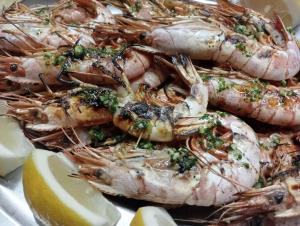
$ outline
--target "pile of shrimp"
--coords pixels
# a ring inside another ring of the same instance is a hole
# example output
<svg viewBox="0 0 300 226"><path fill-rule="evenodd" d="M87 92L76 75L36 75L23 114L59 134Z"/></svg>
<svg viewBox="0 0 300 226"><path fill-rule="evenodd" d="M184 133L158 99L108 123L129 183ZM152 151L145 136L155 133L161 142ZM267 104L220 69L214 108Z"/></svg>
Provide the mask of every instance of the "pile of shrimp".
<svg viewBox="0 0 300 226"><path fill-rule="evenodd" d="M225 0L220 0L214 5L189 0L175 1L157 0L62 0L53 5L30 7L16 2L4 11L0 17L0 99L5 101L8 109L6 115L16 118L21 124L25 134L36 146L45 148L50 151L61 151L78 166L78 175L71 176L84 179L105 194L149 201L164 205L177 206L185 205L206 207L213 206L215 210L205 217L174 219L180 223L197 223L207 225L300 225L300 145L300 87L297 75L300 69L300 51L292 32L286 28L279 17L270 19L250 9L235 5Z"/></svg>

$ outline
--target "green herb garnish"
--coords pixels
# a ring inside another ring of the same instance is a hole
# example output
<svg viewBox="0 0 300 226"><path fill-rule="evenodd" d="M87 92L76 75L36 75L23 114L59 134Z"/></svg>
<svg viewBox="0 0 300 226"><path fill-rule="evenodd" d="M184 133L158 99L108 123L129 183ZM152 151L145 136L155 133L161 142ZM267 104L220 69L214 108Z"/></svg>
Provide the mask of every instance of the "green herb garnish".
<svg viewBox="0 0 300 226"><path fill-rule="evenodd" d="M288 28L287 26L287 31L292 35L296 35L296 32L294 28L290 26Z"/></svg>
<svg viewBox="0 0 300 226"><path fill-rule="evenodd" d="M137 13L141 10L143 5L142 6L142 2L140 0L136 0L136 1L129 9L130 12L133 13Z"/></svg>
<svg viewBox="0 0 300 226"><path fill-rule="evenodd" d="M281 86L286 87L287 85L287 81L285 80L281 80L280 82Z"/></svg>
<svg viewBox="0 0 300 226"><path fill-rule="evenodd" d="M233 154L233 157L237 160L241 160L243 156L242 153L238 148L236 144L231 144L229 147L229 153Z"/></svg>
<svg viewBox="0 0 300 226"><path fill-rule="evenodd" d="M72 95L77 96L79 96L83 102L87 105L97 107L106 107L109 111L113 113L116 111L118 103L117 97L112 91L112 90L104 88L98 88L86 87Z"/></svg>
<svg viewBox="0 0 300 226"><path fill-rule="evenodd" d="M297 93L293 90L291 90L283 88L279 90L279 95L282 97L293 97L297 96Z"/></svg>
<svg viewBox="0 0 300 226"><path fill-rule="evenodd" d="M185 171L189 171L191 168L195 166L197 162L197 158L191 154L187 148L181 147L177 149L175 148L173 148L167 151L170 157L170 161L172 165L174 165L178 166L178 169L179 173L184 173Z"/></svg>
<svg viewBox="0 0 300 226"><path fill-rule="evenodd" d="M223 91L231 88L232 84L226 82L224 78L218 78L218 85L217 92L221 92Z"/></svg>
<svg viewBox="0 0 300 226"><path fill-rule="evenodd" d="M144 130L148 128L150 124L149 120L143 119L138 119L134 122L133 126L134 128L140 130Z"/></svg>
<svg viewBox="0 0 300 226"><path fill-rule="evenodd" d="M246 92L245 92L247 100L249 100L251 102L256 102L262 98L262 91L260 87L256 86L255 86L253 87L252 87L246 90Z"/></svg>
<svg viewBox="0 0 300 226"><path fill-rule="evenodd" d="M247 57L251 57L252 55L252 54L247 48L245 44L246 43L239 42L234 46L241 51L243 55L245 55Z"/></svg>
<svg viewBox="0 0 300 226"><path fill-rule="evenodd" d="M154 148L154 144L150 141L145 140L141 140L138 144L138 148L150 150L153 150Z"/></svg>
<svg viewBox="0 0 300 226"><path fill-rule="evenodd" d="M257 189L265 187L265 183L263 178L261 177L259 177L259 178L255 184L254 183L254 188L258 188Z"/></svg>
<svg viewBox="0 0 300 226"><path fill-rule="evenodd" d="M277 147L279 144L280 146L281 136L278 134L272 134L270 137L270 147L273 148Z"/></svg>
<svg viewBox="0 0 300 226"><path fill-rule="evenodd" d="M92 143L96 144L105 140L106 137L104 132L102 128L100 127L94 127L90 129L88 133L89 135L90 140L91 138Z"/></svg>
<svg viewBox="0 0 300 226"><path fill-rule="evenodd" d="M220 111L216 111L216 113L222 117L224 117L228 115L228 113Z"/></svg>
<svg viewBox="0 0 300 226"><path fill-rule="evenodd" d="M242 165L244 168L249 169L250 167L249 163L243 162Z"/></svg>
<svg viewBox="0 0 300 226"><path fill-rule="evenodd" d="M234 28L234 31L240 34L247 35L245 36L249 36L251 35L251 31L249 31L247 27L245 25L237 24L236 25Z"/></svg>
<svg viewBox="0 0 300 226"><path fill-rule="evenodd" d="M76 45L74 48L74 58L79 59L84 59L84 58L86 54L86 50L84 46L80 45Z"/></svg>
<svg viewBox="0 0 300 226"><path fill-rule="evenodd" d="M212 76L211 76L207 74L201 74L203 75L200 74L201 79L202 77L203 82L207 82L207 81L211 80Z"/></svg>

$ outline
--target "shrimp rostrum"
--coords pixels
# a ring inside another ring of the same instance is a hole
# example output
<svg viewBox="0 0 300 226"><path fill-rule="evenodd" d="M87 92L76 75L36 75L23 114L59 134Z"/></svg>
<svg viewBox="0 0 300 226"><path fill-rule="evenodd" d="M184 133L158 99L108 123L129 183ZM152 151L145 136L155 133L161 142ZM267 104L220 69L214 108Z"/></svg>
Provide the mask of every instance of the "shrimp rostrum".
<svg viewBox="0 0 300 226"><path fill-rule="evenodd" d="M144 146L136 145L136 142L130 143L121 143L115 146L103 148L91 148L87 151L83 148L75 149L64 153L72 160L78 164L80 176L85 178L94 186L104 193L157 202L167 204L185 204L203 206L218 205L232 201L236 193L250 189L259 177L259 149L256 136L250 127L233 116L214 113L208 113L197 119L200 124L197 131L187 142L187 146L183 143L176 148L171 146L155 144ZM204 135L201 131L212 132L211 136ZM146 147L153 149L146 151Z"/></svg>
<svg viewBox="0 0 300 226"><path fill-rule="evenodd" d="M142 26L144 31L141 36L141 31L138 31L143 43L150 45L169 54L175 54L182 53L188 55L193 59L208 60L212 60L221 63L228 62L233 68L241 70L253 77L277 81L290 78L296 75L300 68L300 54L299 49L292 35L288 33L281 20L277 17L274 22L251 10L231 4L226 1L219 1L218 7L210 7L200 3L200 8L209 10L199 10L201 16L195 17L180 17L176 19L165 20L160 23L154 22L148 26ZM118 18L124 23L130 23L127 18ZM132 31L128 32L132 39Z"/></svg>

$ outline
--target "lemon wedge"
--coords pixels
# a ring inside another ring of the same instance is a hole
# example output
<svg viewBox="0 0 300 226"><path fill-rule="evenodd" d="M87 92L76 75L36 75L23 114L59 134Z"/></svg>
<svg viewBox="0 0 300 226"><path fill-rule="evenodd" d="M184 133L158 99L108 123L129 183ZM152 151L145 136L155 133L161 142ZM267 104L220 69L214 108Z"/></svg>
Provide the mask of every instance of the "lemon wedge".
<svg viewBox="0 0 300 226"><path fill-rule="evenodd" d="M17 2L20 2L20 0L6 0L0 3L0 12L1 14L3 10L8 8L13 4Z"/></svg>
<svg viewBox="0 0 300 226"><path fill-rule="evenodd" d="M120 217L120 214L114 205L110 202L100 193L83 180L69 176L73 173L77 173L77 169L73 163L65 157L63 153L54 153L46 150L36 149L29 157L24 164L23 181L24 192L26 199L34 214L43 224L48 225L79 226L93 225L98 226L108 226L115 225Z"/></svg>
<svg viewBox="0 0 300 226"><path fill-rule="evenodd" d="M30 141L26 138L17 121L11 117L5 116L0 116L0 172L0 176L4 176L14 170L18 167L23 164L26 158L29 154L34 148ZM0 101L0 115L5 114L7 110L6 101Z"/></svg>
<svg viewBox="0 0 300 226"><path fill-rule="evenodd" d="M172 218L165 209L159 207L147 206L148 207L143 207L139 208L131 222L130 226L175 226L177 225Z"/></svg>

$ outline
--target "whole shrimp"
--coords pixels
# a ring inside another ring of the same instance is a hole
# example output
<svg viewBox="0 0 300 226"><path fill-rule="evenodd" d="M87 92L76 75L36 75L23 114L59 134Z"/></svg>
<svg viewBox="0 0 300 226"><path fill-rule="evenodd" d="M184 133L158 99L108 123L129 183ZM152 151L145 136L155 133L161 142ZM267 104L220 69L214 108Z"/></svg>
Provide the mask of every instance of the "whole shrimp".
<svg viewBox="0 0 300 226"><path fill-rule="evenodd" d="M74 0L70 1L66 0L62 0L64 1L59 2L57 7L54 8L51 12L51 16L56 23L60 23L65 25L69 25L74 24L85 26L92 28L95 24L99 23L103 23L114 24L115 22L113 16L109 10L103 5L99 1L93 0Z"/></svg>
<svg viewBox="0 0 300 226"><path fill-rule="evenodd" d="M8 110L7 114L16 118L21 122L25 124L25 128L36 131L52 131L62 129L81 127L104 124L110 122L112 119L112 114L115 110L115 105L117 101L117 97L111 89L96 87L84 87L82 88L78 88L65 92L56 93L55 96L51 95L41 95L36 98L23 97L15 94L6 94L4 93L0 95L1 99L7 100Z"/></svg>
<svg viewBox="0 0 300 226"><path fill-rule="evenodd" d="M265 134L258 134L258 138L260 149L259 153L260 157L260 176L258 180L255 184L252 189L236 195L237 199L221 207L207 218L207 221L194 219L179 219L184 223L192 222L195 223L204 223L215 225L233 225L237 226L256 225L276 226L295 225L299 225L299 155L300 151L297 134L290 132L272 132Z"/></svg>
<svg viewBox="0 0 300 226"><path fill-rule="evenodd" d="M65 51L53 51L37 53L33 56L23 57L11 57L0 56L0 61L1 67L0 77L13 82L26 85L39 84L43 82L48 85L60 85L62 82L69 83L73 81L64 79L65 76L73 77L83 82L98 85L112 85L117 83L114 79L121 73L115 67L113 61L114 56L118 54L121 50L121 49L108 46L101 48L86 48L81 45L77 44L72 49L68 49ZM132 50L127 50L120 60L119 57L116 61L125 72L129 80L132 80L143 74L150 66L151 60L151 56Z"/></svg>
<svg viewBox="0 0 300 226"><path fill-rule="evenodd" d="M117 145L101 148L84 148L79 148L64 152L69 158L78 164L80 176L84 178L102 192L112 195L121 195L130 198L146 200L166 204L184 204L202 206L220 205L232 201L236 193L250 189L258 178L259 174L259 149L256 136L252 129L243 122L233 116L214 113L207 113L199 119L200 124L197 131L193 137L192 145L188 142L188 146L181 144L176 148L162 144L154 144L145 146L132 142L124 142ZM201 135L198 131L202 129L206 130L217 129L215 136L222 141L215 146L205 145L214 142L209 136ZM150 146L151 150L147 150Z"/></svg>
<svg viewBox="0 0 300 226"><path fill-rule="evenodd" d="M43 8L31 9L17 2L15 8L8 9L0 18L0 22L1 26L0 31L0 44L2 51L6 51L26 55L43 50L52 50L61 46L72 45L75 41L80 40L78 43L86 47L91 46L95 46L95 42L92 36L92 30L88 28L89 24L82 24L82 27L74 26L66 26L62 23L58 23L59 19L58 18L71 16L71 18L65 20L69 23L76 24L79 15L75 12L90 10L97 14L97 17L95 23L106 22L105 18L107 17L107 21L111 21L111 15L104 6L97 2L91 0L87 1L80 1L75 0L66 2L53 9L49 8ZM86 23L94 21L93 17L84 16L80 15L80 17L85 19ZM57 10L67 5L75 5L65 10L71 11L67 14L62 10ZM76 3L86 5L86 9L77 7ZM73 19L72 14L77 15ZM103 16L102 20L98 19Z"/></svg>
<svg viewBox="0 0 300 226"><path fill-rule="evenodd" d="M173 106L158 106L154 104L144 102L139 100L135 94L131 90L130 85L124 72L122 75L126 90L124 97L119 100L119 107L113 117L113 122L115 126L128 133L134 136L155 141L166 142L174 140L176 136L174 133L174 126L176 125L176 121L180 118L184 118L192 116L196 116L206 111L207 101L207 90L205 86L203 86L201 79L195 76L197 72L188 58L183 57L184 65L178 59L174 58L178 73L190 87L190 94L181 102Z"/></svg>
<svg viewBox="0 0 300 226"><path fill-rule="evenodd" d="M253 118L259 121L274 125L284 126L286 127L300 125L300 91L298 87L278 87L256 80L248 79L240 73L224 71L216 68L211 70L203 69L203 68L198 71L207 86L209 93L209 103L220 108L238 115ZM239 74L238 76L242 76L247 79L237 78L233 78Z"/></svg>
<svg viewBox="0 0 300 226"><path fill-rule="evenodd" d="M205 9L209 8L211 11L202 10L204 15L196 16L192 19L181 17L174 19L162 19L161 22L149 22L145 27L145 22L141 23L141 28L144 32L137 29L140 38L142 38L143 42L169 54L177 54L181 53L189 56L193 59L208 60L212 60L221 63L228 62L233 68L241 70L253 77L278 81L290 78L297 74L300 68L300 54L299 49L292 35L288 33L281 20L277 17L274 22L251 10L231 4L226 1L219 1L219 6L210 8L206 4L200 6ZM129 19L120 17L121 23L130 24ZM129 38L132 38L132 30L128 26L125 31L128 29Z"/></svg>
<svg viewBox="0 0 300 226"><path fill-rule="evenodd" d="M113 5L119 9L121 9L123 13L127 13L138 19L147 20L151 20L152 18L159 17L163 17L168 16L172 14L171 10L166 6L165 1L160 1L156 0L152 1L142 0L130 0L122 1L108 0L103 3Z"/></svg>

